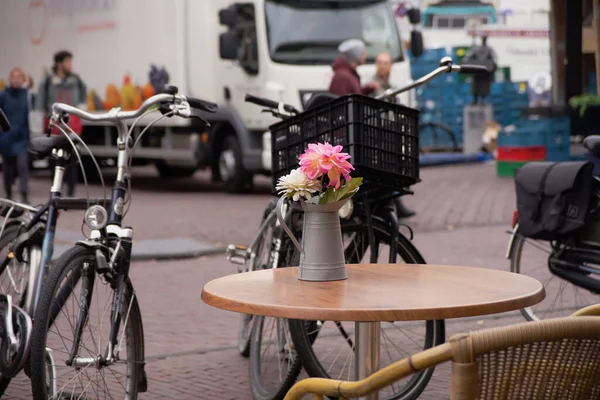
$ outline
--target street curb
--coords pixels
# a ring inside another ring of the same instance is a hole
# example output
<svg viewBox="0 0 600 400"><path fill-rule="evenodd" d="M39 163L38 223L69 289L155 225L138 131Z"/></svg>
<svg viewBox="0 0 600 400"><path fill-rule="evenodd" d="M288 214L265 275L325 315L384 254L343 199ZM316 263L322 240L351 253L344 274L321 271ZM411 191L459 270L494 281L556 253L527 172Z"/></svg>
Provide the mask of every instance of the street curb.
<svg viewBox="0 0 600 400"><path fill-rule="evenodd" d="M189 238L171 238L169 239L139 240L134 240L134 244L132 254L131 261L147 261L158 260L163 261L188 259L219 254L225 255L225 248L215 246L205 243L195 241ZM53 260L55 260L66 250L74 245L75 241L71 244L67 245L55 245Z"/></svg>
<svg viewBox="0 0 600 400"><path fill-rule="evenodd" d="M225 255L226 248L207 248L203 250L185 252L165 254L154 253L152 254L132 254L132 261L150 261L154 260L159 261L180 260L203 257L204 256L210 256L220 254Z"/></svg>

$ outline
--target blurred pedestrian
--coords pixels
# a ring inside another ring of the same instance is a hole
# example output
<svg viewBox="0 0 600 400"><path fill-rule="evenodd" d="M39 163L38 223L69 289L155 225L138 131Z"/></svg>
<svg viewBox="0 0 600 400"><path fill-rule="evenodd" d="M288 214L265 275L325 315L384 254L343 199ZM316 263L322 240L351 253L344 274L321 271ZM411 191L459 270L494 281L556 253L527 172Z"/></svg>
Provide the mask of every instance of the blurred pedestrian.
<svg viewBox="0 0 600 400"><path fill-rule="evenodd" d="M359 39L349 39L344 41L337 47L340 54L332 64L334 75L330 84L329 92L336 95L360 94L367 95L378 89L379 87L378 83L374 81L365 86L361 86L360 77L357 71L358 66L364 64L367 56L366 47L363 41Z"/></svg>
<svg viewBox="0 0 600 400"><path fill-rule="evenodd" d="M69 104L80 108L85 107L87 95L85 85L79 76L73 73L72 63L73 55L67 51L63 50L58 52L54 55L54 64L52 68L52 73L47 76L41 83L38 93L38 108L43 110L48 115L50 115L53 102L59 102ZM70 198L74 196L76 182L78 178L80 168L76 161L77 161L74 154L71 161L67 167L66 172L66 177L68 188L67 194ZM80 118L73 116L69 116L69 126L74 130L76 134L80 135L82 131L82 124ZM59 131L55 131L54 134L59 134Z"/></svg>
<svg viewBox="0 0 600 400"><path fill-rule="evenodd" d="M379 87L371 94L375 97L394 87L391 83L390 80L391 69L393 62L392 56L387 52L382 52L377 55L375 62L376 68L376 72L373 78L373 82L377 82ZM399 198L397 202L399 217L406 218L416 215L414 211L406 207Z"/></svg>
<svg viewBox="0 0 600 400"><path fill-rule="evenodd" d="M6 115L11 125L9 132L0 133L0 152L3 162L3 175L5 194L8 199L12 199L12 187L15 180L15 176L18 176L20 185L21 197L22 202L28 203L28 191L29 163L27 147L29 139L28 114L29 108L29 93L28 89L24 87L26 80L25 72L20 67L15 67L10 71L9 78L9 84L4 91L0 93L0 107Z"/></svg>
<svg viewBox="0 0 600 400"><path fill-rule="evenodd" d="M383 52L378 54L375 61L376 69L376 73L372 80L378 83L379 87L373 94L375 96L382 94L387 90L391 88L392 86L390 82L390 76L392 64L393 61L391 55L387 52Z"/></svg>
<svg viewBox="0 0 600 400"><path fill-rule="evenodd" d="M485 105L485 99L490 93L491 83L493 80L495 72L497 68L496 59L496 55L493 49L487 45L487 36L482 36L482 44L479 46L474 46L471 52L464 58L463 63L477 65L486 67L490 73L476 74L472 76L472 85L473 105L478 104L478 99L481 99L481 104Z"/></svg>
<svg viewBox="0 0 600 400"><path fill-rule="evenodd" d="M330 85L329 92L333 94L341 96L351 94L357 94L370 95L382 89L382 82L389 86L389 75L391 68L391 59L386 73L384 66L377 69L381 76L374 79L366 86L361 86L360 77L356 70L358 66L364 64L367 56L366 47L363 41L358 39L350 39L341 43L338 48L340 55L333 63L334 75ZM411 210L406 208L398 198L398 207L399 217L406 218L416 214ZM382 59L386 58L383 55Z"/></svg>

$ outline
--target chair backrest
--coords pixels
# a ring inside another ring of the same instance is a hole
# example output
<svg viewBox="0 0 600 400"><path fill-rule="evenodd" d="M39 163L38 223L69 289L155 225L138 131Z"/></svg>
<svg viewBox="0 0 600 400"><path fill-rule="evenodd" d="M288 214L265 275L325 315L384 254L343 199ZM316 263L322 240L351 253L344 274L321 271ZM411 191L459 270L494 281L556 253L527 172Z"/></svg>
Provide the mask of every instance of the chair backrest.
<svg viewBox="0 0 600 400"><path fill-rule="evenodd" d="M504 327L488 329L453 336L449 341L452 347L452 365L451 400L490 399L600 399L600 318L589 316L582 316L523 323Z"/></svg>
<svg viewBox="0 0 600 400"><path fill-rule="evenodd" d="M594 304L581 309L570 315L573 316L600 316L600 304Z"/></svg>

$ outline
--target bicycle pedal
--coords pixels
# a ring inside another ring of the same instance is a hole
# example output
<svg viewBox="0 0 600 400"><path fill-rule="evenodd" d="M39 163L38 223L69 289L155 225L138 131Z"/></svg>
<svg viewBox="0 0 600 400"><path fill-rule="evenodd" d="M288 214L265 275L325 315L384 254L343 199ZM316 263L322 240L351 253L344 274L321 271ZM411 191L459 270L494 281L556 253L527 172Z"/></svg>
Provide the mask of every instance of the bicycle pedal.
<svg viewBox="0 0 600 400"><path fill-rule="evenodd" d="M248 251L248 247L244 246L237 246L232 244L227 247L226 252L226 259L230 262L234 264L240 265L244 265L250 258L250 252Z"/></svg>

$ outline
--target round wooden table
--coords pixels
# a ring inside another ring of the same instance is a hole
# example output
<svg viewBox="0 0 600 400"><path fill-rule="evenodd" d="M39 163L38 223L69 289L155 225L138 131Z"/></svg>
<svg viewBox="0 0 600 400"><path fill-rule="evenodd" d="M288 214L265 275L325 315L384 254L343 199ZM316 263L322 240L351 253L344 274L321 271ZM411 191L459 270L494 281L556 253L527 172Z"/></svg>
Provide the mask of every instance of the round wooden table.
<svg viewBox="0 0 600 400"><path fill-rule="evenodd" d="M379 361L379 321L398 321L444 319L499 313L514 310L533 305L544 299L545 293L541 283L530 277L508 272L482 268L436 265L394 264L368 264L364 265L347 265L348 279L339 281L313 282L298 280L298 267L270 269L230 275L208 282L203 288L201 298L209 305L226 310L249 314L294 319L340 321L356 321L355 340L356 380L361 379L376 371ZM377 399L376 395L368 399Z"/></svg>

